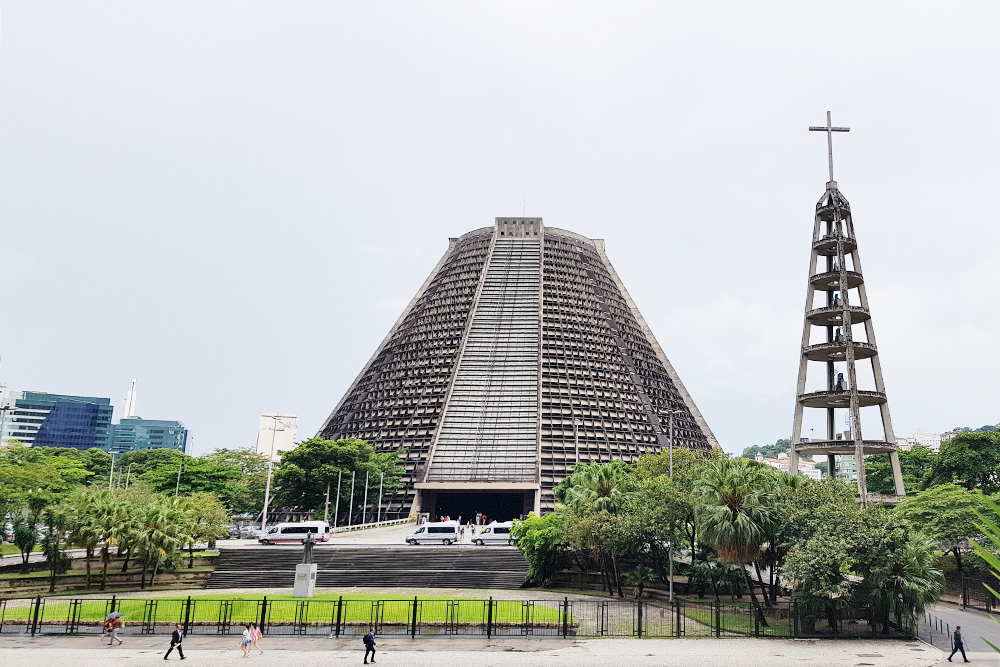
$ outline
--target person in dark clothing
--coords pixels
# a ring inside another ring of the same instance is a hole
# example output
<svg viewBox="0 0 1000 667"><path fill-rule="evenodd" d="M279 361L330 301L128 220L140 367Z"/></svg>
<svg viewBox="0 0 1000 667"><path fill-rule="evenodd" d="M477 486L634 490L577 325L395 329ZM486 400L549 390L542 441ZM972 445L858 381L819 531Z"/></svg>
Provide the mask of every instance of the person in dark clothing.
<svg viewBox="0 0 1000 667"><path fill-rule="evenodd" d="M181 660L185 659L182 648L182 641L183 637L181 624L177 624L176 627L171 636L170 647L164 656L163 660L167 660L171 652L176 648Z"/></svg>
<svg viewBox="0 0 1000 667"><path fill-rule="evenodd" d="M374 656L375 658L375 649L376 645L374 637L374 627L372 627L368 633L364 636L363 641L366 649L364 663L368 665L369 659L368 661L369 652L371 655L371 663L375 663Z"/></svg>
<svg viewBox="0 0 1000 667"><path fill-rule="evenodd" d="M961 626L956 626L953 636L953 650L947 661L951 661L956 652L961 651L965 663L966 662L970 662L967 658L965 653L963 641L961 633Z"/></svg>

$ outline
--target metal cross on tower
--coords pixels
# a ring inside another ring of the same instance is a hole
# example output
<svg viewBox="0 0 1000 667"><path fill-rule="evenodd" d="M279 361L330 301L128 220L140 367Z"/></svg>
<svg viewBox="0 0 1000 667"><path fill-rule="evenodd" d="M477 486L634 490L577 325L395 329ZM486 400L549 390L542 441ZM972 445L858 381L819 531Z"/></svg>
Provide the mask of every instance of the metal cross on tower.
<svg viewBox="0 0 1000 667"><path fill-rule="evenodd" d="M830 476L836 475L836 456L855 456L859 502L864 506L869 500L864 464L865 455L889 453L896 496L904 496L904 488L863 276L850 206L833 179L832 133L850 129L833 127L827 111L827 127L809 127L813 131L827 131L830 180L816 207L801 349L790 458L790 474L796 474L800 455L827 455ZM827 427L825 437L817 440L801 438L804 407L825 409ZM880 407L883 435L880 439L862 437L861 407ZM875 391L859 389L855 362L870 360ZM819 362L825 365L823 385L817 390L806 391L809 362ZM850 428L841 434L836 431L836 410L848 410ZM864 339L855 339L854 325L864 325ZM812 341L814 327L820 330L819 341ZM821 257L825 266L819 267Z"/></svg>
<svg viewBox="0 0 1000 667"><path fill-rule="evenodd" d="M836 127L832 126L831 117L831 112L827 110L827 124L825 127L819 126L810 126L809 131L823 131L827 133L828 145L829 182L834 182L833 163L833 155L832 132L849 132L851 128L843 127Z"/></svg>

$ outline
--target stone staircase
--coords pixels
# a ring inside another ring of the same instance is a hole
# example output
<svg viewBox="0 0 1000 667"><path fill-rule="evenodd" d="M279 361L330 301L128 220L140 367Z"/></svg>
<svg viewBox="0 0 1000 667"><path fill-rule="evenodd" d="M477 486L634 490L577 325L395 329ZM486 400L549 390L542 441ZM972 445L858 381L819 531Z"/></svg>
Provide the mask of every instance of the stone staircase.
<svg viewBox="0 0 1000 667"><path fill-rule="evenodd" d="M523 554L514 547L375 546L335 546L319 545L314 549L313 560L318 566L317 587L404 587L427 588L517 589L523 585L528 566ZM302 547L267 546L227 549L223 548L207 585L208 589L235 588L293 588L295 566L302 561Z"/></svg>

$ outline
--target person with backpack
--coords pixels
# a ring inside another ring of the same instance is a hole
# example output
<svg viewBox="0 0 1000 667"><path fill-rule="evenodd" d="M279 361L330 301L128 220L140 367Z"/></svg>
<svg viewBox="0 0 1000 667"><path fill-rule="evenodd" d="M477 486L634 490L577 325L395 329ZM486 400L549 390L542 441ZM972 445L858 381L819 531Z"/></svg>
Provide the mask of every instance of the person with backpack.
<svg viewBox="0 0 1000 667"><path fill-rule="evenodd" d="M167 660L171 652L176 648L181 660L185 659L182 648L182 641L183 637L182 626L179 622L172 633L170 642L170 646L163 659Z"/></svg>
<svg viewBox="0 0 1000 667"><path fill-rule="evenodd" d="M364 664L368 664L369 660L368 661L369 652L371 655L371 663L375 664L375 651L376 645L374 637L374 627L372 626L369 632L364 636L363 640L365 647L365 653Z"/></svg>
<svg viewBox="0 0 1000 667"><path fill-rule="evenodd" d="M970 662L967 657L965 652L963 638L961 632L961 626L957 626L953 634L953 650L951 654L948 658L949 663L956 652L961 652L964 662Z"/></svg>

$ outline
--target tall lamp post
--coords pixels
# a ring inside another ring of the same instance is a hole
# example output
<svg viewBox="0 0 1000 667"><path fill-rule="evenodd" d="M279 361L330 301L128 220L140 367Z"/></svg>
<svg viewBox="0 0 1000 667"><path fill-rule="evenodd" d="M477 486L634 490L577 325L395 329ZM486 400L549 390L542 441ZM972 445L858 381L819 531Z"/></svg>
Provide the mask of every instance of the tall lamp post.
<svg viewBox="0 0 1000 667"><path fill-rule="evenodd" d="M270 491L273 471L273 461L276 432L286 430L278 426L279 420L277 415L272 415L272 420L274 423L272 427L272 438L269 456L268 467L268 472L265 491L265 496L262 514L261 532L262 536L266 530Z"/></svg>
<svg viewBox="0 0 1000 667"><path fill-rule="evenodd" d="M669 434L668 438L669 452L669 477L672 482L673 475L673 457L674 435L674 417L678 414L683 414L683 410L672 410L665 412L669 417ZM673 598L673 566L674 562L673 549L673 535L669 543L669 600L672 604Z"/></svg>

